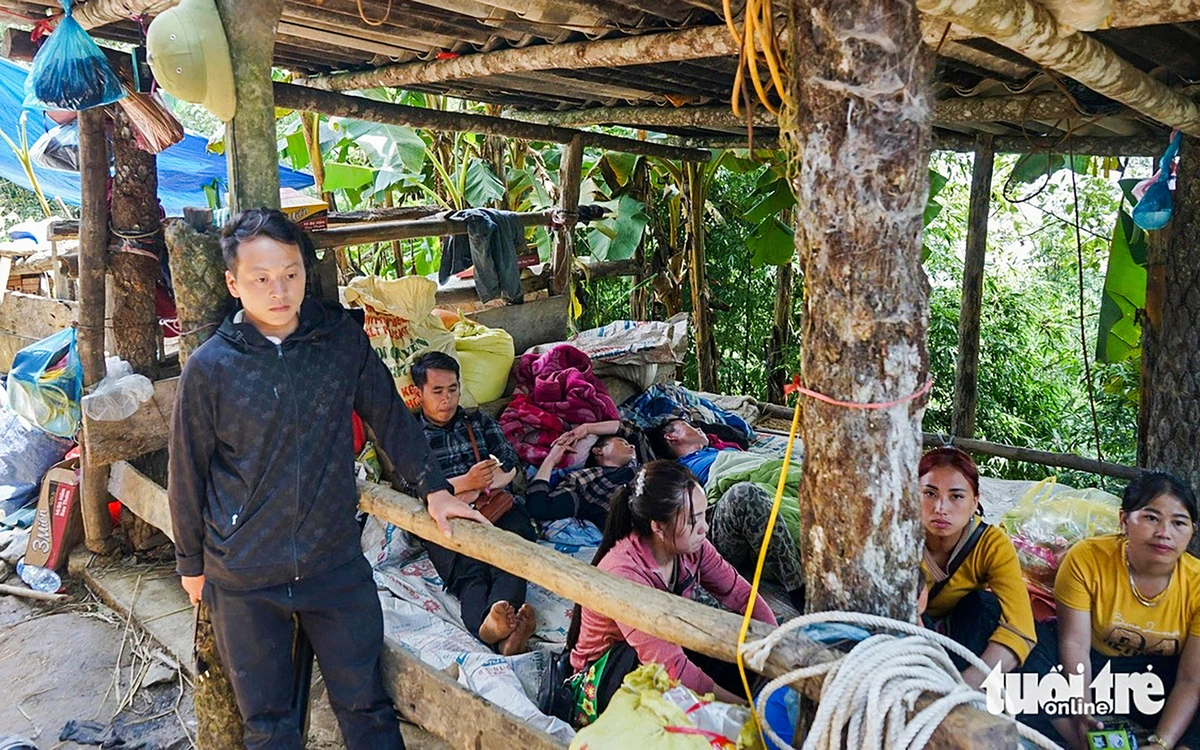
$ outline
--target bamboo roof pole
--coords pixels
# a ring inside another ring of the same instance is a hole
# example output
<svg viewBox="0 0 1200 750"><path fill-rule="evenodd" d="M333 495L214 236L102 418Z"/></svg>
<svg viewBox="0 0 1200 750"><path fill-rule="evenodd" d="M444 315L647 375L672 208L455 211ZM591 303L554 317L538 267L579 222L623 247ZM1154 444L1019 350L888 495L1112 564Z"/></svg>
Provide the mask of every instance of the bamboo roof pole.
<svg viewBox="0 0 1200 750"><path fill-rule="evenodd" d="M548 44L461 56L451 59L389 65L366 71L312 77L299 82L311 87L334 91L357 90L388 86L399 87L496 75L549 70L572 70L602 67L614 67L737 55L738 50L725 25L715 25L683 30L604 40L558 44Z"/></svg>
<svg viewBox="0 0 1200 750"><path fill-rule="evenodd" d="M504 115L516 120L563 127L580 127L600 125L622 125L641 128L668 127L691 127L742 130L746 127L745 117L734 115L728 106L684 106L602 107L579 110L549 111L507 110ZM1057 91L1005 96L964 97L941 100L935 103L934 123L943 124L1007 121L1016 122L1041 122L1081 116L1070 97ZM755 127L775 128L778 119L763 108L757 108L753 114Z"/></svg>
<svg viewBox="0 0 1200 750"><path fill-rule="evenodd" d="M1124 104L1144 115L1189 134L1200 136L1200 104L1139 70L1098 40L1059 23L1047 8L1031 0L917 0L917 6L922 12L961 26L974 33L992 40L1046 67L1068 76L1099 93Z"/></svg>
<svg viewBox="0 0 1200 750"><path fill-rule="evenodd" d="M1045 152L1094 156L1137 156L1160 157L1164 148L1165 132L1161 135L1120 136L1116 137L1084 136L997 136L994 141L995 153L1014 153ZM959 152L973 152L975 147L975 135L953 132L935 132L932 141L932 149ZM681 138L675 141L682 145L701 147L713 150L747 147L745 136L730 136L706 138Z"/></svg>
<svg viewBox="0 0 1200 750"><path fill-rule="evenodd" d="M292 84L274 83L274 99L277 106L381 123L401 125L430 130L450 132L471 132L516 138L522 140L567 143L577 136L581 136L583 144L620 152L652 156L681 161L708 161L712 156L707 150L674 146L653 142L525 122L490 116L428 109L384 102Z"/></svg>

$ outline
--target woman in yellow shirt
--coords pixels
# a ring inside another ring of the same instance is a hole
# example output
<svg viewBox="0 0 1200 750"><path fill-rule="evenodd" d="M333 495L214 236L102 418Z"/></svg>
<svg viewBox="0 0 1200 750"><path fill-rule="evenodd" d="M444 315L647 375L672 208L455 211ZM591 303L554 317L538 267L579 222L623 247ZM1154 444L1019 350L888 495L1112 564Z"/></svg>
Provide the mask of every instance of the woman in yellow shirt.
<svg viewBox="0 0 1200 750"><path fill-rule="evenodd" d="M931 450L922 457L918 470L922 504L922 518L926 534L922 566L928 597L924 618L926 625L956 640L981 657L990 667L999 664L1003 672L1014 670L1024 661L1037 639L1028 592L1012 542L1003 531L982 521L978 490L978 471L972 459L961 451L950 447ZM978 688L986 676L972 666L962 673L968 683Z"/></svg>
<svg viewBox="0 0 1200 750"><path fill-rule="evenodd" d="M1173 475L1163 472L1147 472L1132 481L1125 491L1119 516L1122 533L1081 540L1069 550L1056 576L1057 637L1043 638L1027 662L1027 671L1044 675L1060 664L1064 673L1074 674L1081 665L1085 687L1107 665L1112 675L1152 673L1162 680L1165 693L1154 697L1143 687L1133 692L1166 701L1148 713L1132 701L1126 718L1153 732L1142 750L1200 749L1200 726L1196 710L1200 700L1200 560L1186 554L1198 517L1197 501L1190 487ZM1100 722L1090 712L1051 720L1044 713L1036 718L1018 717L1045 732L1051 726L1071 748L1088 748L1086 732L1099 728ZM1103 703L1103 694L1092 695L1085 688L1086 702Z"/></svg>

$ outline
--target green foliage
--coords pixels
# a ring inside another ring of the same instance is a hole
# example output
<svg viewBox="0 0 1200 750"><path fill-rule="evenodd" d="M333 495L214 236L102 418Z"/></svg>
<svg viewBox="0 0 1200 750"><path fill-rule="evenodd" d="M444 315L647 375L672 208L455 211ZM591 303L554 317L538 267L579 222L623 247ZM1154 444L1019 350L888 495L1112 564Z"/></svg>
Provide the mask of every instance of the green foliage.
<svg viewBox="0 0 1200 750"><path fill-rule="evenodd" d="M1038 195L1023 204L1010 203L996 190L992 198L980 337L981 342L976 437L993 441L1095 457L1096 450L1080 341L1078 263L1073 214L1076 210L1069 171L1062 170L1046 179ZM945 206L926 229L925 243L930 252L926 265L931 284L929 336L930 369L935 382L924 424L926 431L949 432L957 352L958 320L969 183L970 157L935 153L931 166L949 178L938 200ZM1106 274L1120 276L1109 254L1110 231L1117 216L1121 192L1115 183L1096 176L1077 175L1083 260L1086 344L1090 347L1106 312L1102 300ZM1092 362L1102 455L1106 460L1134 463L1138 390L1138 360L1134 358L1114 363ZM1051 471L1044 467L989 458L980 462L986 475L1010 478L1041 478ZM997 158L995 185L1008 187L1021 160L1008 155ZM1096 486L1101 481L1093 475L1064 473L1062 480L1082 486Z"/></svg>

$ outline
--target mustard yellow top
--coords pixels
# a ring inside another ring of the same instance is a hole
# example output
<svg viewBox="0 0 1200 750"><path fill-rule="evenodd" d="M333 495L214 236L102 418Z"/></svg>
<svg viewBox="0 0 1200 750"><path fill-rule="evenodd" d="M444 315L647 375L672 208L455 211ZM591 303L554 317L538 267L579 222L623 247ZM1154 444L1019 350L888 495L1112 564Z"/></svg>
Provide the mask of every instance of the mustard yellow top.
<svg viewBox="0 0 1200 750"><path fill-rule="evenodd" d="M1179 656L1190 634L1200 636L1200 561L1187 554L1182 555L1169 584L1156 606L1148 607L1139 602L1133 592L1125 559L1123 537L1115 534L1081 540L1069 550L1056 576L1055 597L1059 605L1091 613L1091 648L1106 656L1150 655Z"/></svg>
<svg viewBox="0 0 1200 750"><path fill-rule="evenodd" d="M975 590L988 589L998 598L1001 611L1000 622L988 640L1008 647L1022 664L1036 642L1033 614L1026 584L1021 571L1014 546L1005 532L996 526L988 526L974 548L937 595L927 606L927 614L935 619L949 616L963 597ZM922 564L922 571L927 585L931 587L945 574L931 569L931 563L927 558Z"/></svg>

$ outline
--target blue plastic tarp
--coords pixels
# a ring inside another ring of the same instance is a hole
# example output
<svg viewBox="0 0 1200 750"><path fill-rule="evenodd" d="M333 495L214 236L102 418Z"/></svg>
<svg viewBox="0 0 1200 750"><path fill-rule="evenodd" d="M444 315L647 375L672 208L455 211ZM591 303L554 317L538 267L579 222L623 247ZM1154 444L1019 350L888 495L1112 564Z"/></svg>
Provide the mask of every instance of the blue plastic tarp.
<svg viewBox="0 0 1200 750"><path fill-rule="evenodd" d="M209 203L203 188L216 180L223 201L227 182L226 157L207 152L207 139L189 133L181 142L161 152L157 158L160 202L168 215L181 215L184 207L207 207ZM30 145L56 124L42 112L31 109L23 110L25 80L28 74L25 69L0 57L0 129L15 142L19 143L20 117L23 111L27 113L26 134ZM79 173L49 169L35 165L35 175L44 194L51 200L58 198L71 205L79 205L81 201ZM0 176L27 189L32 186L18 158L8 146L0 140ZM315 184L311 175L280 167L280 186L301 189Z"/></svg>

